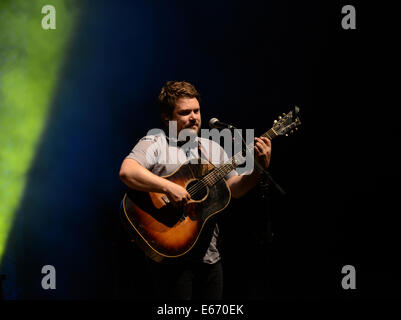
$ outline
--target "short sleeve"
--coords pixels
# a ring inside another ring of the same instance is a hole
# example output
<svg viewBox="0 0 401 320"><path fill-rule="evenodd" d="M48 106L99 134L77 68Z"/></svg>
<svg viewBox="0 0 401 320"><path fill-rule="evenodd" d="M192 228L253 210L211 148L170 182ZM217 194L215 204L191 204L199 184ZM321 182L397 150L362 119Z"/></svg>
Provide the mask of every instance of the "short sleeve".
<svg viewBox="0 0 401 320"><path fill-rule="evenodd" d="M139 140L139 141L135 146L130 153L126 158L133 159L135 160L147 169L151 171L156 163L160 153L159 146L157 142L158 138L154 136L146 136Z"/></svg>

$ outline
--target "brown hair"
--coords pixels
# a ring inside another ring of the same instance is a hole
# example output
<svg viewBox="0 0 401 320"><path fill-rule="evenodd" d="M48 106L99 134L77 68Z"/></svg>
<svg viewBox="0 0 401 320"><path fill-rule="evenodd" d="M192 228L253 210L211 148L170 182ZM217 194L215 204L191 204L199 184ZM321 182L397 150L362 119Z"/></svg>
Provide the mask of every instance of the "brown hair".
<svg viewBox="0 0 401 320"><path fill-rule="evenodd" d="M158 97L158 105L159 111L161 115L165 114L169 117L171 116L176 104L176 101L180 98L184 97L189 98L196 98L200 104L200 95L193 85L187 82L183 81L168 81L162 88L160 93Z"/></svg>

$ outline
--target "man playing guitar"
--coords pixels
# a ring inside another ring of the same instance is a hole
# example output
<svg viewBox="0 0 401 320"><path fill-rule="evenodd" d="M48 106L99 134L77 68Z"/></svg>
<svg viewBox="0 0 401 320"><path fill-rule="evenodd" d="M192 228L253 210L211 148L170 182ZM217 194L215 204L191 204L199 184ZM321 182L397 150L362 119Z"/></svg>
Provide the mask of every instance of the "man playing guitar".
<svg viewBox="0 0 401 320"><path fill-rule="evenodd" d="M192 84L186 82L168 81L162 88L158 98L159 111L163 122L168 129L169 121L176 121L177 133L176 138L184 129L193 131L196 143L180 146L180 141L164 134L147 135L139 141L128 156L123 161L120 171L120 178L130 189L147 192L164 194L166 203L170 203L175 207L184 207L192 201L191 196L186 188L163 177L173 173L184 162L197 157L202 157L209 161L213 159L220 159L221 163L213 162L216 167L223 164L228 158L223 148L214 141L198 137L201 125L200 95ZM216 224L207 250L202 259L184 261L174 264L159 264L149 260L149 266L156 284L156 291L159 298L178 299L191 299L195 297L206 299L222 299L223 275L219 252L216 245L219 230ZM225 176L226 182L232 197L239 198L245 194L257 184L260 173L254 169L250 175L239 175L233 170ZM254 145L255 160L265 169L269 167L271 152L271 142L267 137L255 138ZM173 150L177 156L176 163L166 160ZM199 292L193 291L198 288ZM199 288L196 284L201 284Z"/></svg>

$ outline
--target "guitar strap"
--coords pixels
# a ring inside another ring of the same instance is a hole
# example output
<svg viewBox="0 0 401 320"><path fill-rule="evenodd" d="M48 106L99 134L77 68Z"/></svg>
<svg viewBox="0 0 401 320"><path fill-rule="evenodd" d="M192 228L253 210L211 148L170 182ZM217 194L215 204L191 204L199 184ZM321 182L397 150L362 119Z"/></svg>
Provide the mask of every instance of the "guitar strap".
<svg viewBox="0 0 401 320"><path fill-rule="evenodd" d="M214 166L212 162L209 159L204 151L203 146L202 148L201 142L202 141L198 140L198 164L202 163L201 162L202 154L203 156L210 164Z"/></svg>

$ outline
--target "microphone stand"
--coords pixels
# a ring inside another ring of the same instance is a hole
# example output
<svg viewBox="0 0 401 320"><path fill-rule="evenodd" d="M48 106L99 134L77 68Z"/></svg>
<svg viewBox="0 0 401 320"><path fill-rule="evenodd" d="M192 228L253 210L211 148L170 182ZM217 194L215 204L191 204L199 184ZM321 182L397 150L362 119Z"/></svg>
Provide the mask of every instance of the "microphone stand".
<svg viewBox="0 0 401 320"><path fill-rule="evenodd" d="M261 200L266 208L271 205L270 200L270 190L269 186L272 185L278 192L281 196L285 196L287 194L283 189L273 178L269 172L260 165L252 155L252 150L249 149L246 142L243 137L241 133L238 131L240 134L243 144L244 144L246 153L247 153L254 158L254 163L261 176L259 183L259 196ZM267 221L266 225L267 229L261 232L265 234L265 236L261 238L259 245L263 247L267 244L267 245L271 245L273 241L274 234L272 228L272 222L271 215L267 213L266 217ZM234 126L230 125L229 129L233 132L234 129L237 129Z"/></svg>
<svg viewBox="0 0 401 320"><path fill-rule="evenodd" d="M242 135L243 134L240 134L242 141L243 142L245 146L246 152L247 153L254 158L254 163L259 172L261 173L262 177L264 176L275 188L279 193L282 197L286 195L286 193L283 189L273 178L269 172L260 165L252 155L252 153L249 149ZM233 130L238 128L231 125L230 125L229 129L233 131Z"/></svg>
<svg viewBox="0 0 401 320"><path fill-rule="evenodd" d="M259 164L256 160L252 154L252 150L250 150L247 144L239 130L238 131L242 140L242 142L245 146L245 151L254 159L254 163L257 169L261 175L261 178L259 182L259 188L260 192L259 196L264 203L267 208L270 203L270 199L269 195L270 193L269 186L272 185L278 192L281 196L285 196L286 192L283 189L273 178L270 173ZM267 215L267 229L264 233L266 234L266 244L272 244L274 234L272 230L272 223L270 215ZM230 130L231 130L234 141L234 129L238 129L232 125L228 124L223 125ZM262 247L265 241L261 240ZM241 149L244 150L244 148Z"/></svg>

